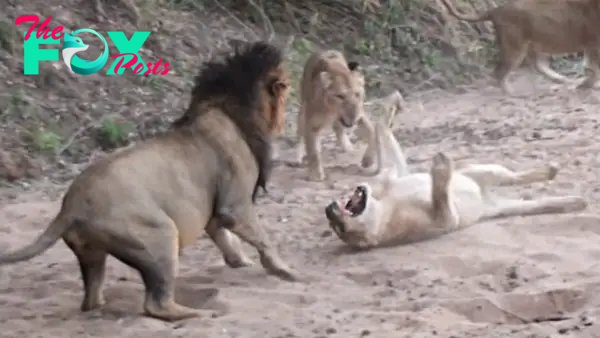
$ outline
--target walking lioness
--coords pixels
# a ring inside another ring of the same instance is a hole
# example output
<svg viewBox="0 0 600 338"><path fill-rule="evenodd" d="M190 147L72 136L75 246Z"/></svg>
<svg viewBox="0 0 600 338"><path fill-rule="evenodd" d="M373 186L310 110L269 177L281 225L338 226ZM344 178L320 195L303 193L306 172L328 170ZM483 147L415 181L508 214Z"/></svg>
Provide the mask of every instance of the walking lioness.
<svg viewBox="0 0 600 338"><path fill-rule="evenodd" d="M147 315L166 320L177 320L200 315L200 311L177 304L173 298L179 251L206 231L221 251L229 267L242 267L251 263L243 253L237 236L256 248L263 266L268 272L286 280L296 280L298 275L281 260L275 248L268 239L257 216L254 201L257 189L267 183L271 166L270 146L272 133L280 114L284 112L289 80L281 51L270 44L259 42L242 46L224 60L207 62L196 79L188 110L173 123L172 129L163 134L95 162L76 177L64 196L61 209L49 226L33 243L17 251L0 256L0 265L28 260L50 248L61 237L79 261L85 292L81 310L86 311L98 308L104 303L102 290L107 254L139 271L145 287L144 311Z"/></svg>
<svg viewBox="0 0 600 338"><path fill-rule="evenodd" d="M553 165L516 173L498 164L477 164L458 169L453 168L453 162L447 155L440 153L434 156L430 172L409 173L403 153L390 129L381 123L376 124L379 173L372 182L359 184L347 202L334 201L325 208L325 214L330 226L342 241L352 247L363 249L398 244L427 239L472 225L479 221L510 216L573 212L585 209L587 204L583 198L578 196L546 197L535 200L524 200L503 198L489 195L486 188L493 186L521 185L539 181L552 180L559 171ZM387 161L391 165L383 167Z"/></svg>
<svg viewBox="0 0 600 338"><path fill-rule="evenodd" d="M600 78L600 1L596 0L515 0L491 9L480 15L461 14L454 7L451 0L441 0L451 15L461 20L472 22L491 21L494 27L496 41L500 50L500 61L495 70L495 76L506 93L512 95L512 90L508 82L508 77L511 72L519 67L529 52L533 56L536 69L552 81L560 83L575 82L549 68L548 55L566 54L580 52L584 53L592 72L585 80L578 84L578 88L592 88Z"/></svg>
<svg viewBox="0 0 600 338"><path fill-rule="evenodd" d="M321 157L321 139L324 129L330 127L334 130L337 140L337 145L344 151L352 150L353 146L346 132L350 129L357 128L357 133L368 145L361 161L363 167L371 166L375 152L375 134L373 125L364 112L365 80L357 62L352 61L348 62L342 53L336 50L316 51L307 61L303 71L300 90L301 104L300 111L297 118L296 146L297 155L296 164L301 164L306 156L309 171L308 178L314 181L320 181L326 178Z"/></svg>

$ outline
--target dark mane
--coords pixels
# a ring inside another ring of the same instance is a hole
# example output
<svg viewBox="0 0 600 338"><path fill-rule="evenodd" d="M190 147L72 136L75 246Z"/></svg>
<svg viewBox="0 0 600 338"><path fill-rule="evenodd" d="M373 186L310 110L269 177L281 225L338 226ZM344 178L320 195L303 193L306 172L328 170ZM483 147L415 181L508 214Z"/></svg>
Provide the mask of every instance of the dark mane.
<svg viewBox="0 0 600 338"><path fill-rule="evenodd" d="M238 127L250 148L257 162L259 174L252 196L254 202L259 186L266 192L266 184L269 178L272 167L271 152L271 142L268 130L268 124L261 111L261 89L261 81L265 80L268 74L279 67L283 60L282 52L276 47L266 42L254 42L235 46L233 53L218 61L214 60L205 63L196 79L189 107L183 115L172 123L172 128L180 128L194 124L196 119L206 113L207 109L195 109L199 105L205 103L221 109Z"/></svg>

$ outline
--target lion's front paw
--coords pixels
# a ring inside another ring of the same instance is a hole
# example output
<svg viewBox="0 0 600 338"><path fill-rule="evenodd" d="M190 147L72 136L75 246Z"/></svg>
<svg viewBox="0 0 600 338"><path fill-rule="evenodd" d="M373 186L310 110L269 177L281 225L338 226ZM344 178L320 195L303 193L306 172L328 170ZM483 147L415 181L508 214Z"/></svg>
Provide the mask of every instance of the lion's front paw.
<svg viewBox="0 0 600 338"><path fill-rule="evenodd" d="M239 268L248 267L254 265L254 262L250 259L246 257L242 257L242 256L238 257L228 258L227 256L223 256L224 260L227 265L232 268Z"/></svg>

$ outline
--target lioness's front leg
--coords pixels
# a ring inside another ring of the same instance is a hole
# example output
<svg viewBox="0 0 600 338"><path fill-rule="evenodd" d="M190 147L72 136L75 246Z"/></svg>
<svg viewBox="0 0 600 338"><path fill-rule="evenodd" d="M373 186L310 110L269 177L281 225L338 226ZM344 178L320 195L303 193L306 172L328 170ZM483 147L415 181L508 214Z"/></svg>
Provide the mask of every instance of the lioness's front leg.
<svg viewBox="0 0 600 338"><path fill-rule="evenodd" d="M373 165L375 160L375 156L377 156L377 149L375 129L373 123L367 117L363 115L358 122L356 133L360 139L367 143L367 147L363 156L361 162L362 167L367 168Z"/></svg>
<svg viewBox="0 0 600 338"><path fill-rule="evenodd" d="M300 110L297 116L296 133L296 161L299 165L303 163L306 154L305 149L306 146L302 144L305 142L305 126L306 114L304 106L305 106L305 103L302 103Z"/></svg>
<svg viewBox="0 0 600 338"><path fill-rule="evenodd" d="M432 217L436 226L442 228L454 228L458 226L460 220L453 209L453 204L448 189L453 169L453 161L443 153L439 153L434 156L431 171L430 171L432 182Z"/></svg>
<svg viewBox="0 0 600 338"><path fill-rule="evenodd" d="M225 209L221 214L229 217L234 222L228 222L227 225L232 226L228 229L243 240L254 247L259 253L261 264L267 272L284 280L295 281L299 279L298 273L296 272L283 262L276 250L268 239L264 230L260 225L252 203L250 201L243 203Z"/></svg>
<svg viewBox="0 0 600 338"><path fill-rule="evenodd" d="M321 154L320 134L321 128L310 126L312 127L305 126L305 134L304 138L305 144L305 148L308 164L309 176L309 180L317 181L321 181L325 179L325 173L322 165Z"/></svg>
<svg viewBox="0 0 600 338"><path fill-rule="evenodd" d="M333 124L332 129L333 129L336 136L337 145L345 152L348 152L354 150L354 147L349 138L346 132L347 127L346 129L339 121L335 121Z"/></svg>

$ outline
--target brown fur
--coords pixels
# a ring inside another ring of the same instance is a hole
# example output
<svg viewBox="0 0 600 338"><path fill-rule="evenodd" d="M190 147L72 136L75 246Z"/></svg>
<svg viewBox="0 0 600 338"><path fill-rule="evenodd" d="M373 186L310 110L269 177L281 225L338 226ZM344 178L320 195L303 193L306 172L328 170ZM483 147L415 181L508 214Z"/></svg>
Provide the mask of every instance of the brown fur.
<svg viewBox="0 0 600 338"><path fill-rule="evenodd" d="M145 314L164 320L177 320L200 315L199 311L176 304L173 298L179 251L206 231L221 251L227 264L232 267L246 266L252 263L241 250L238 236L258 250L262 264L267 271L283 279L294 280L296 275L279 257L259 223L253 201L257 189L268 181L271 162L270 153L270 132L276 124L287 94L287 77L281 52L270 44L258 42L237 50L223 61L206 62L196 81L189 108L173 125L172 129L154 139L141 143L95 162L75 179L64 196L61 209L48 228L31 244L18 251L0 256L0 265L28 260L48 249L61 237L78 258L81 269L85 293L81 308L84 312L103 305L102 287L106 258L109 254L139 271L146 288Z"/></svg>
<svg viewBox="0 0 600 338"><path fill-rule="evenodd" d="M361 162L365 168L373 163L374 143L374 129L371 122L364 113L365 80L357 62L348 62L340 51L333 50L317 51L308 59L303 72L300 91L301 105L297 123L297 140L298 164L303 163L305 151L309 169L309 180L322 180L326 178L322 163L320 148L320 134L325 127L333 127L340 147L345 151L351 150L352 146L344 130L357 126L367 142L368 147ZM305 145L304 150L301 143Z"/></svg>
<svg viewBox="0 0 600 338"><path fill-rule="evenodd" d="M572 81L549 68L548 55L555 54L569 54L583 51L593 73L577 86L581 89L592 88L600 77L600 0L516 0L488 11L478 16L471 16L458 13L449 0L441 0L451 14L461 20L470 22L491 21L494 27L496 38L501 54L501 59L496 68L494 75L506 93L510 95L512 91L508 83L509 73L518 68L529 53L533 57L536 68L539 72L553 81L563 83Z"/></svg>

